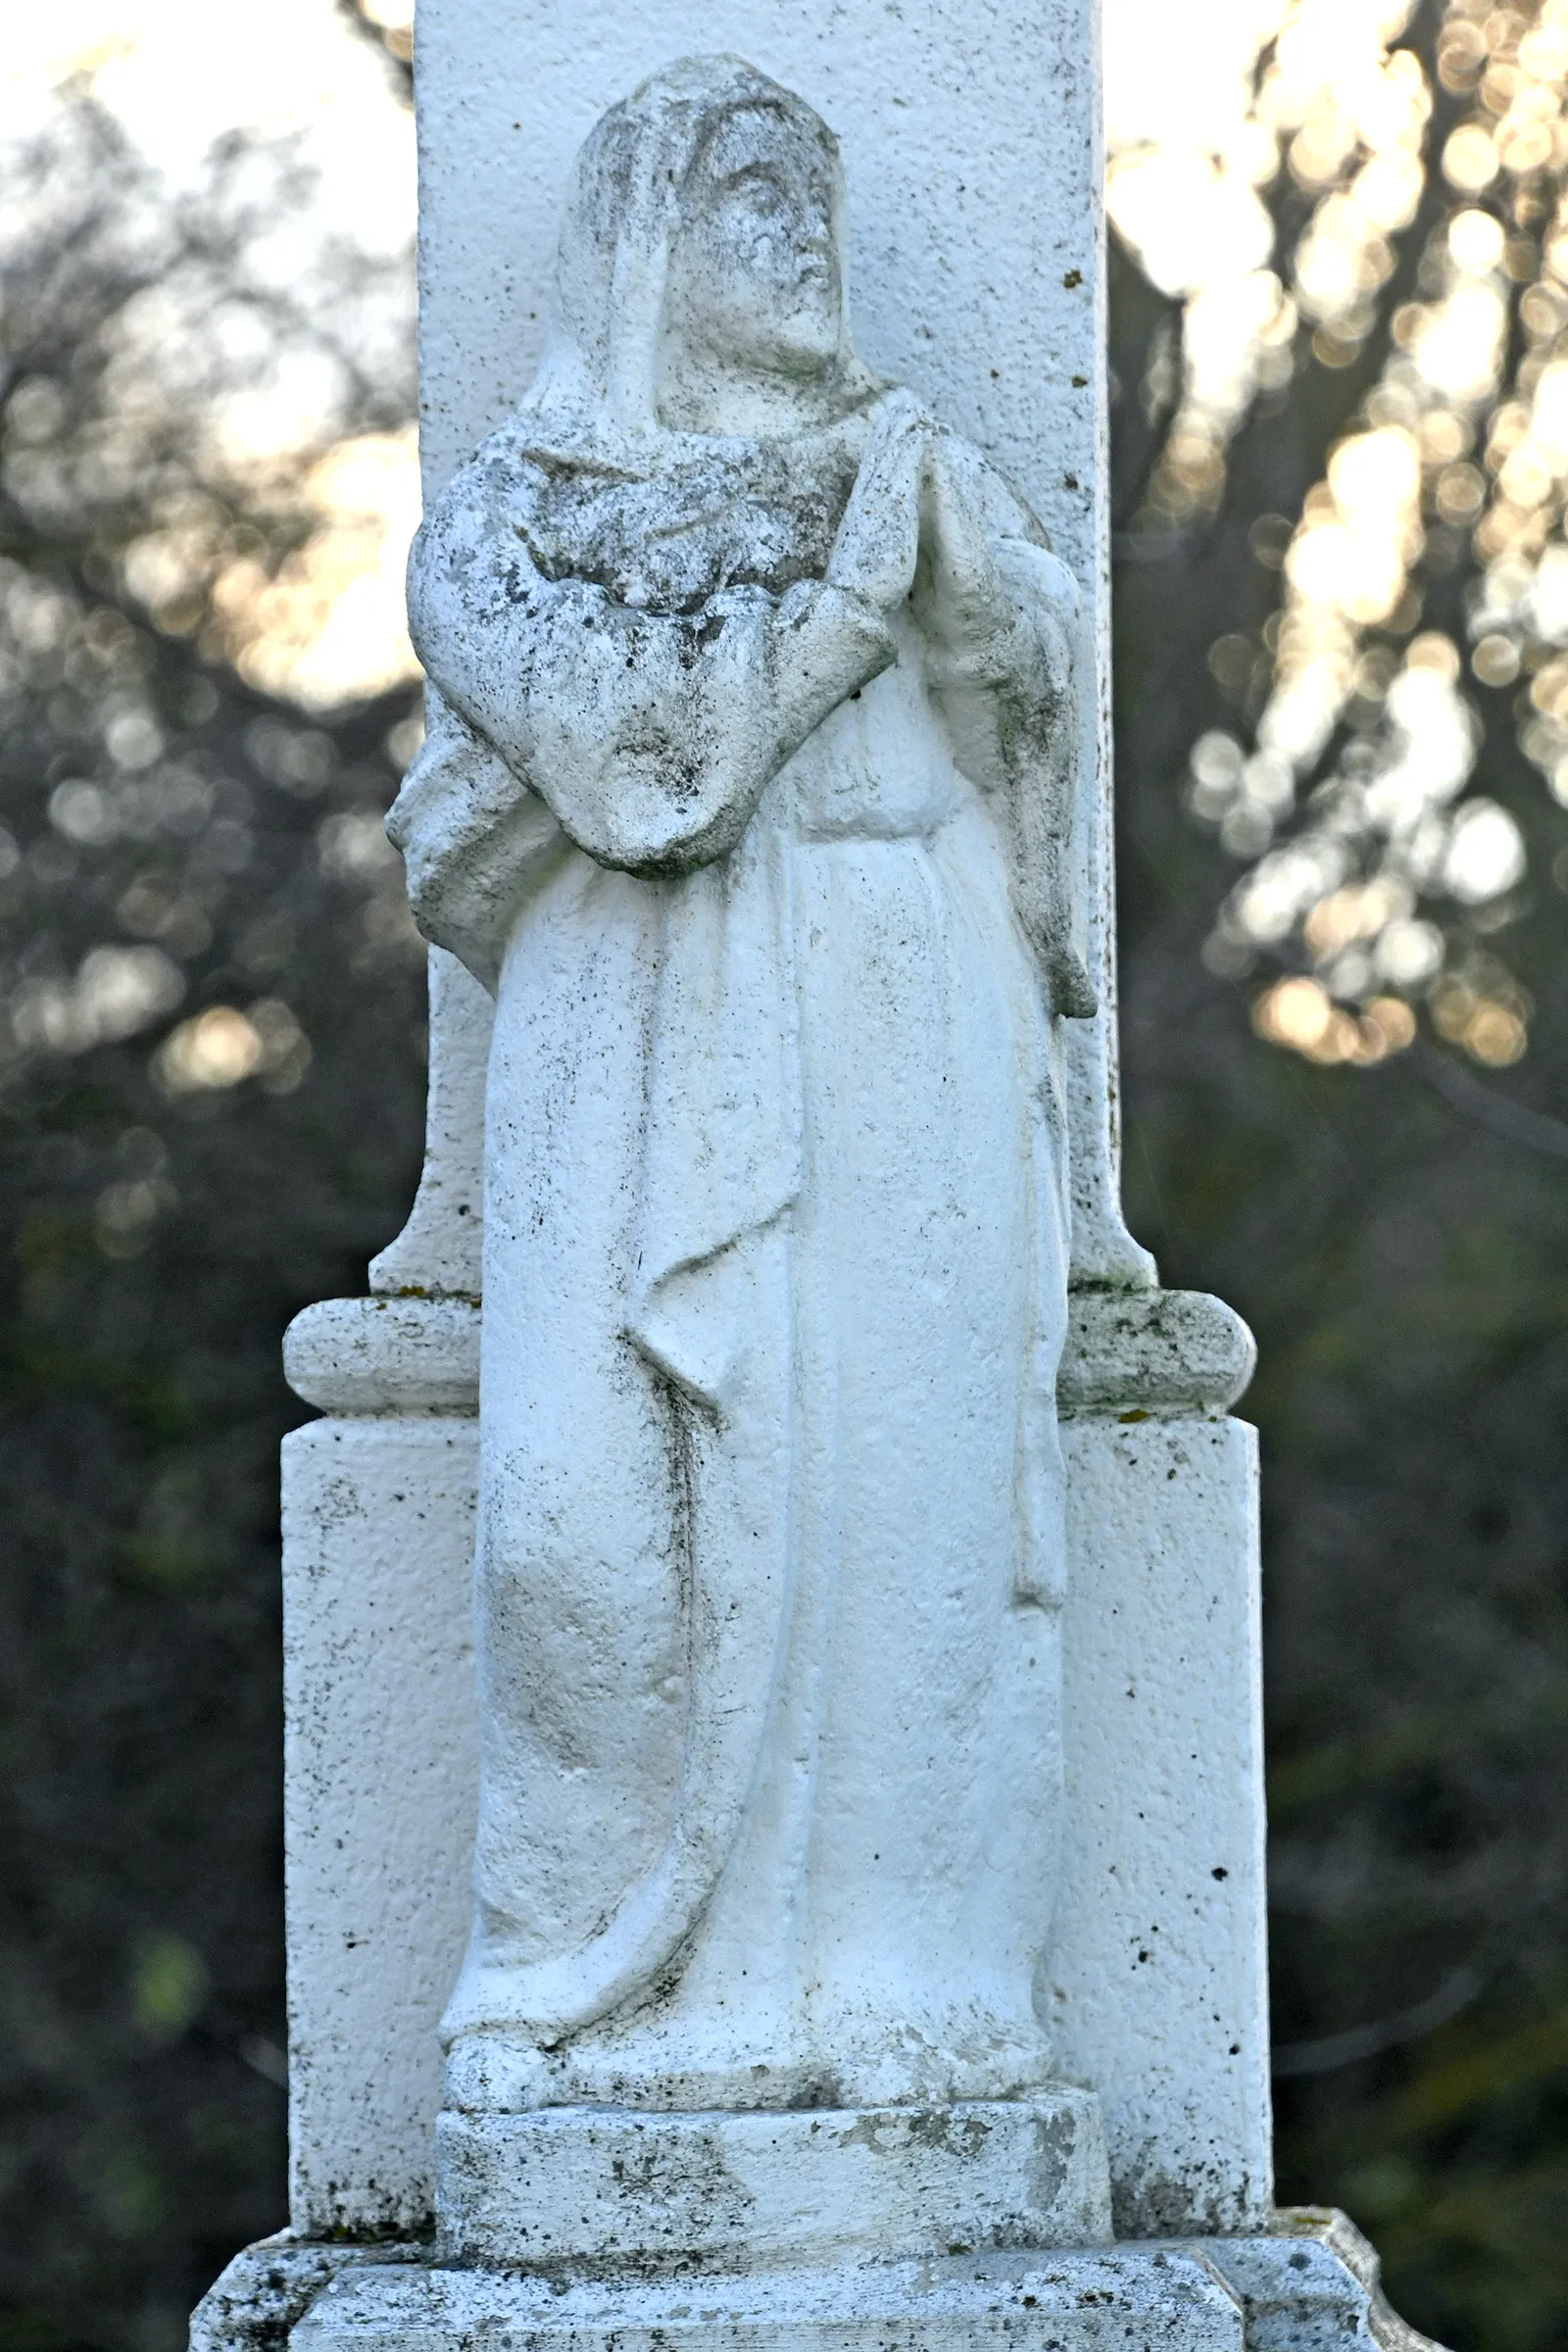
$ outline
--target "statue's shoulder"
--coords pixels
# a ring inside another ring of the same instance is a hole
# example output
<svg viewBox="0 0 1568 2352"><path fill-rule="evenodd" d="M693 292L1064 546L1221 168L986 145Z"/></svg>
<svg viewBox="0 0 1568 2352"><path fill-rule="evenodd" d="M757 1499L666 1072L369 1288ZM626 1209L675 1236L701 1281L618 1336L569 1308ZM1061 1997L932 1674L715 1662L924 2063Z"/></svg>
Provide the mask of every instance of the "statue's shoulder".
<svg viewBox="0 0 1568 2352"><path fill-rule="evenodd" d="M416 545L414 577L428 562L455 564L465 576L473 558L503 552L510 565L523 554L548 579L594 567L582 560L581 540L591 540L626 496L627 472L560 435L553 438L539 416L523 409L501 419L432 502Z"/></svg>
<svg viewBox="0 0 1568 2352"><path fill-rule="evenodd" d="M463 539L500 533L510 542L520 542L550 578L571 570L598 576L606 544L634 543L663 521L669 494L657 468L638 462L639 454L610 443L587 430L563 429L559 422L523 408L501 420L457 472L431 511L443 527Z"/></svg>
<svg viewBox="0 0 1568 2352"><path fill-rule="evenodd" d="M538 445L538 418L517 411L500 420L453 474L437 503L448 509L465 505L493 504L497 498L531 501L547 493L553 477L547 452Z"/></svg>

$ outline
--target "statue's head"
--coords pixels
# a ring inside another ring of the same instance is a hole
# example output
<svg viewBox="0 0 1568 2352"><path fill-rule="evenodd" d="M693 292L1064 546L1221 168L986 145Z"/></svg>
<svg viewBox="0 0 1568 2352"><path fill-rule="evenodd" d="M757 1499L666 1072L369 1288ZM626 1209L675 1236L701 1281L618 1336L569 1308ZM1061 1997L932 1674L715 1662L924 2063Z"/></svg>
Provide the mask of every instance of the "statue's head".
<svg viewBox="0 0 1568 2352"><path fill-rule="evenodd" d="M843 339L843 288L839 234L839 159L831 134L809 107L780 91L777 101L748 103L717 113L706 126L681 189L680 214L666 284L663 327L666 359L703 358L729 369L800 379L817 377L836 364Z"/></svg>
<svg viewBox="0 0 1568 2352"><path fill-rule="evenodd" d="M558 276L560 323L532 403L634 437L664 425L707 431L751 431L771 416L787 430L793 405L802 423L843 411L875 387L850 343L843 268L844 182L836 140L813 109L743 60L719 57L682 60L657 74L600 120L579 153L563 231Z"/></svg>

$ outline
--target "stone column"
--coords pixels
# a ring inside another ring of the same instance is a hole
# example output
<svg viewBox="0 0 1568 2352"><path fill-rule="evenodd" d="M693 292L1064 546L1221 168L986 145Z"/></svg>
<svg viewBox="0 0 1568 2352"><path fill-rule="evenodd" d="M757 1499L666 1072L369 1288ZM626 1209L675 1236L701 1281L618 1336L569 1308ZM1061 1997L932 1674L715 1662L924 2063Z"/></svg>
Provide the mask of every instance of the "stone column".
<svg viewBox="0 0 1568 2352"><path fill-rule="evenodd" d="M1032 2107L985 2185L1037 2225L977 2230L960 2138L880 2117L809 2181L811 2119L764 2113L719 2142L697 2116L677 2133L612 2109L592 2145L532 2124L494 2178L448 2178L438 2239L435 2145L442 2074L434 2031L463 1953L474 1804L475 1732L469 1604L476 1450L483 1088L490 1001L454 957L433 950L427 1164L408 1227L371 1266L369 1298L310 1308L288 1335L288 1378L324 1415L288 1441L285 1501L292 2228L238 2259L197 2312L199 2347L297 2334L298 2352L466 2344L480 2326L598 2350L615 2336L880 2338L1225 2346L1305 2343L1316 2327L1393 2344L1372 2255L1341 2220L1274 2212L1270 2164L1255 1462L1251 1431L1225 1415L1251 1373L1250 1337L1220 1301L1163 1291L1119 1212L1111 860L1102 218L1097 0L907 0L896 9L858 0L420 0L416 70L419 122L421 443L427 500L522 394L540 354L561 199L573 154L600 114L654 68L687 52L736 51L808 99L840 135L851 193L851 286L860 347L996 463L1023 491L1086 591L1083 775L1077 843L1100 1016L1069 1026L1073 1301L1059 1395L1069 1484L1069 1573L1063 1635L1066 1853L1050 1986L1066 2114L1090 2091L1104 2122L1114 2244L1102 2218Z"/></svg>

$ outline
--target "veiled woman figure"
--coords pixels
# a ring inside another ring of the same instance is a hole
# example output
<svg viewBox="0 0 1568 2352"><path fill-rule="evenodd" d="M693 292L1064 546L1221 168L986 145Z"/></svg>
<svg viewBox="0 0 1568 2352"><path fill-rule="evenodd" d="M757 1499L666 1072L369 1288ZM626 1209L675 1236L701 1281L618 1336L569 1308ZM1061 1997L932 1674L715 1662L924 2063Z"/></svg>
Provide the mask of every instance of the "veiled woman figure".
<svg viewBox="0 0 1568 2352"><path fill-rule="evenodd" d="M1016 2096L1050 2076L1043 1972L1057 1867L1062 1481L1054 1387L1065 1323L1065 1171L1054 1021L1092 1011L1066 883L1075 758L1075 589L1027 509L977 454L857 359L844 306L842 174L834 137L804 103L735 58L680 62L605 116L579 156L560 251L558 323L534 388L434 506L411 560L411 629L430 683L428 739L391 816L419 921L496 995L487 1111L478 1620L483 1752L474 1930L445 2026L456 2105L828 2106Z"/></svg>

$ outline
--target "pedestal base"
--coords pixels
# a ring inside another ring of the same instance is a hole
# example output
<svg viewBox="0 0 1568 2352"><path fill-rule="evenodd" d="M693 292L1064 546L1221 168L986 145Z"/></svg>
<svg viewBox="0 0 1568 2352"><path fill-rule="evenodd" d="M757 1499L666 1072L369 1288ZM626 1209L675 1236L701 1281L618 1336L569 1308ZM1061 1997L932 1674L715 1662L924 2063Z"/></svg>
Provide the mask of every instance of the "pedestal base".
<svg viewBox="0 0 1568 2352"><path fill-rule="evenodd" d="M438 2206L443 2259L501 2270L633 2266L644 2278L662 2269L733 2272L966 2254L988 2249L1101 2245L1111 2238L1108 2166L1098 2099L1091 2091L1062 2085L1025 2099L945 2106L683 2113L565 2107L515 2114L443 2113L438 2128Z"/></svg>
<svg viewBox="0 0 1568 2352"><path fill-rule="evenodd" d="M1380 2289L1376 2252L1341 2213L1302 2208L1263 2234L1085 2249L944 2257L936 2261L643 2279L624 2267L613 2281L444 2267L427 2244L327 2245L282 2233L238 2255L193 2315L191 2352L468 2352L485 2343L519 2352L942 2352L993 2346L1012 2352L1439 2352L1391 2310Z"/></svg>
<svg viewBox="0 0 1568 2352"><path fill-rule="evenodd" d="M1126 2248L945 2257L931 2262L660 2280L656 2283L562 2281L474 2270L388 2270L346 2275L320 2296L291 2337L292 2352L467 2352L488 2341L538 2352L1243 2352L1245 2324L1239 2304L1210 2264L1190 2250Z"/></svg>

